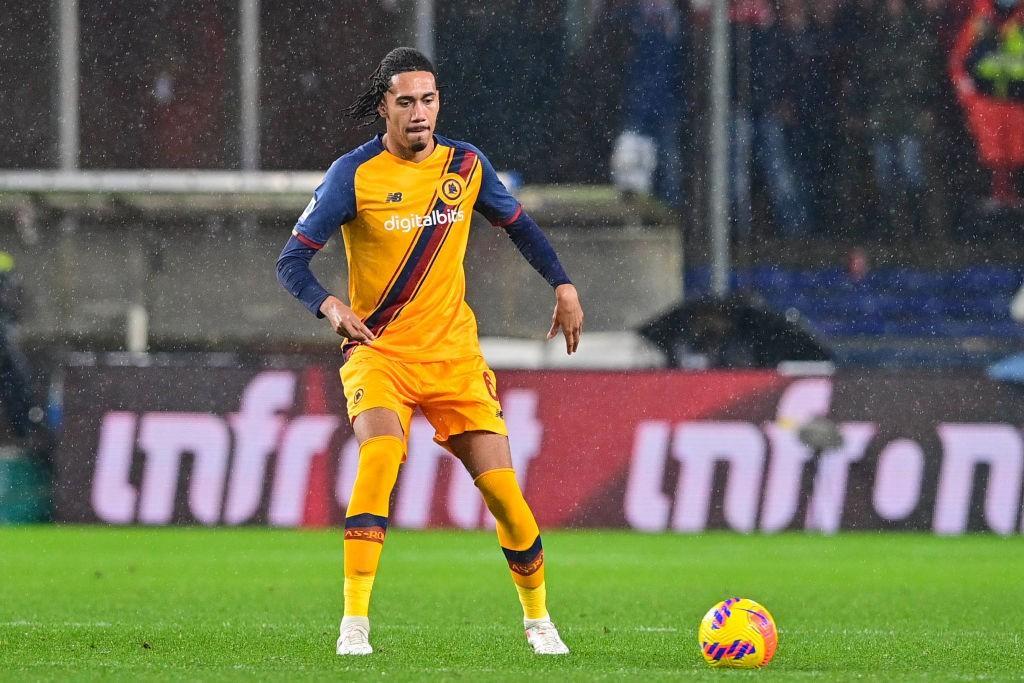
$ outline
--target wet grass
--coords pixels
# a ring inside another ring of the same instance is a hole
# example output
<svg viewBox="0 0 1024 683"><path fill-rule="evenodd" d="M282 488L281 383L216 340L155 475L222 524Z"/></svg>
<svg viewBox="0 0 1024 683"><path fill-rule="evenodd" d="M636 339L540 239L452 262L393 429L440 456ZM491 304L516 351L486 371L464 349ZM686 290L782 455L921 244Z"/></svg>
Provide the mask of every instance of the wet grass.
<svg viewBox="0 0 1024 683"><path fill-rule="evenodd" d="M573 653L565 658L539 658L530 654L522 634L518 603L493 536L485 533L392 531L389 537L371 611L375 655L363 658L338 658L333 651L341 605L341 537L337 532L173 528L161 529L38 526L0 529L0 678L7 680L119 679L237 680L663 680L756 677L760 679L1000 680L1024 677L1024 538L981 536L946 538L904 534L819 536L645 535L621 532L547 532L545 538L551 611ZM697 622L711 605L730 594L750 597L766 605L778 620L781 646L774 662L761 672L712 671L703 664L696 643Z"/></svg>

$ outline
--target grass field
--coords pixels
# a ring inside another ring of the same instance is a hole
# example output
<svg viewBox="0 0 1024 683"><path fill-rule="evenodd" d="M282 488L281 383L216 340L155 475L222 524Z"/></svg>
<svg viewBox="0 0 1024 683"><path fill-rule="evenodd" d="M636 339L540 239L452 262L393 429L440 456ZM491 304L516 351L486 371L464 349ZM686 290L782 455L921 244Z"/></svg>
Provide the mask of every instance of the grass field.
<svg viewBox="0 0 1024 683"><path fill-rule="evenodd" d="M46 526L0 529L0 677L6 680L122 679L259 680L675 680L776 679L1003 680L1024 677L1024 538L863 535L817 536L647 535L613 532L547 532L545 538L551 611L573 653L561 659L530 655L521 631L521 613L494 537L485 533L393 531L389 536L372 608L374 656L339 659L333 651L341 605L341 538L339 533L261 530L59 528ZM701 660L695 636L699 619L714 602L732 594L760 600L774 613L781 631L777 659L765 671L710 671Z"/></svg>

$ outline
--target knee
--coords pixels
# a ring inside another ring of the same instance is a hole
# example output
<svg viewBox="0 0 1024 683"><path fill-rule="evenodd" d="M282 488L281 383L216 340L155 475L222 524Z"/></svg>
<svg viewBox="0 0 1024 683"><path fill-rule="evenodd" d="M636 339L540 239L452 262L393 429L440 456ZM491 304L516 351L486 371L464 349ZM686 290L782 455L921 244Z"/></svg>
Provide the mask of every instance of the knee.
<svg viewBox="0 0 1024 683"><path fill-rule="evenodd" d="M389 483L389 480L393 480L399 468L400 460L387 456L383 456L379 454L374 454L370 455L365 455L360 457L357 476L362 479L385 485Z"/></svg>
<svg viewBox="0 0 1024 683"><path fill-rule="evenodd" d="M393 436L381 436L368 439L361 444L359 450L359 456L358 473L377 478L386 478L397 472L404 456L404 444L402 440Z"/></svg>
<svg viewBox="0 0 1024 683"><path fill-rule="evenodd" d="M486 505L491 514L499 521L504 521L513 516L512 511L518 508L518 500L523 500L523 505L525 502L521 495L517 496L502 495L483 492L483 497Z"/></svg>
<svg viewBox="0 0 1024 683"><path fill-rule="evenodd" d="M526 501L515 477L514 471L509 468L499 468L482 473L475 481L491 514L498 520L507 520L516 516L518 512L528 508Z"/></svg>
<svg viewBox="0 0 1024 683"><path fill-rule="evenodd" d="M394 437L377 437L366 441L360 447L360 454L357 473L349 503L347 516L359 513L366 512L387 517L391 491L396 483L399 470L404 454L404 445L401 439Z"/></svg>

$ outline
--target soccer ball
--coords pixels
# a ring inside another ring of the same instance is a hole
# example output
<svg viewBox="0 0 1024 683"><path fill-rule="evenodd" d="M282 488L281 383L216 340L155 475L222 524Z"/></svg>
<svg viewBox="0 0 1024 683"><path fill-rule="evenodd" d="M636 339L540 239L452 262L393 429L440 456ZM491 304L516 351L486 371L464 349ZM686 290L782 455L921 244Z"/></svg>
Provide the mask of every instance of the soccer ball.
<svg viewBox="0 0 1024 683"><path fill-rule="evenodd" d="M699 630L699 642L704 659L711 667L756 668L767 665L772 659L777 648L778 638L775 622L770 613L759 603L743 598L730 598L713 606L702 620Z"/></svg>

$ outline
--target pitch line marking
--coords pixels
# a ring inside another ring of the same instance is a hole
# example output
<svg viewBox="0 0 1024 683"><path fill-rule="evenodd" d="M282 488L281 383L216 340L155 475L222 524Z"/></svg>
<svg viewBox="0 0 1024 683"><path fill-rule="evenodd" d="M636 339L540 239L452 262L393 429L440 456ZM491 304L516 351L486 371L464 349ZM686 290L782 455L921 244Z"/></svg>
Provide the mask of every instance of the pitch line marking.
<svg viewBox="0 0 1024 683"><path fill-rule="evenodd" d="M109 628L114 626L114 623L101 621L95 622L79 622L75 621L55 622L45 622L21 620L15 620L13 621L0 622L0 627L60 627L83 628Z"/></svg>

